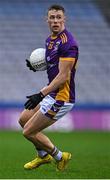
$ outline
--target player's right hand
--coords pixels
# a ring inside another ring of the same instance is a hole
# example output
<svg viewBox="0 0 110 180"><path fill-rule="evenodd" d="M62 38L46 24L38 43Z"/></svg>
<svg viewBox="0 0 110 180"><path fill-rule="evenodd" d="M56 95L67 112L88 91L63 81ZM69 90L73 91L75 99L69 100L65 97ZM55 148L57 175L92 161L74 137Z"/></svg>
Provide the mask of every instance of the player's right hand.
<svg viewBox="0 0 110 180"><path fill-rule="evenodd" d="M32 66L29 60L27 58L26 61L26 66L31 70L35 72L37 71L32 67Z"/></svg>
<svg viewBox="0 0 110 180"><path fill-rule="evenodd" d="M44 96L42 92L37 93L39 94L35 94L28 96L25 97L28 98L28 99L24 105L26 107L24 108L30 110L35 108L42 100L45 96Z"/></svg>

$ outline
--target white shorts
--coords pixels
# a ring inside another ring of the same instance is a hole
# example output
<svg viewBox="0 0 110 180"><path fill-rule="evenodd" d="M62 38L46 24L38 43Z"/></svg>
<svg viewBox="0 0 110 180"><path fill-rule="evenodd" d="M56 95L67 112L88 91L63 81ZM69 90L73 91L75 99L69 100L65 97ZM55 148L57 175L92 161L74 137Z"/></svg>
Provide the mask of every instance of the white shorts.
<svg viewBox="0 0 110 180"><path fill-rule="evenodd" d="M42 101L40 104L40 110L43 114L52 119L57 120L61 118L62 117L72 109L74 105L73 103L69 103L60 101L54 99L49 95L47 95Z"/></svg>

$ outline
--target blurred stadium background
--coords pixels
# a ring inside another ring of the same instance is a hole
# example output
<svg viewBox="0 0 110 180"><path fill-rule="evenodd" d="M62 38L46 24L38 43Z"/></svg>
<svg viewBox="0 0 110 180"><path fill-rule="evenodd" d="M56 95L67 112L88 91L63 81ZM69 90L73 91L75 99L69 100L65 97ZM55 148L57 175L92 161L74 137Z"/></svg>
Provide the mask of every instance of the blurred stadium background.
<svg viewBox="0 0 110 180"><path fill-rule="evenodd" d="M33 0L0 0L0 129L18 129L20 128L17 121L20 113L22 111L24 102L26 101L25 96L36 92L47 83L47 77L45 72L40 72L34 73L28 70L25 65L25 59L28 58L32 50L39 47L44 47L45 38L50 34L45 19L46 11L49 6L54 3L60 3L65 7L67 16L67 28L75 35L80 47L79 66L76 75L76 105L72 112L64 117L63 124L61 120L58 125L53 126L54 130L58 128L67 130L82 129L93 129L110 130L110 63L109 59L110 55L110 1L108 0L59 0L54 2L53 0L39 0L41 1Z"/></svg>

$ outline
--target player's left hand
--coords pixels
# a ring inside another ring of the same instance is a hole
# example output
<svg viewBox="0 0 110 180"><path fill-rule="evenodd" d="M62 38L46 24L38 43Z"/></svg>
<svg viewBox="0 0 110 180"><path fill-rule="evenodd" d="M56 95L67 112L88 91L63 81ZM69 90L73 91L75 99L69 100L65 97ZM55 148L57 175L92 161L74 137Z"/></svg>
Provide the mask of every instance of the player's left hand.
<svg viewBox="0 0 110 180"><path fill-rule="evenodd" d="M36 72L36 71L32 66L29 60L27 58L26 61L26 66L31 70L34 72Z"/></svg>
<svg viewBox="0 0 110 180"><path fill-rule="evenodd" d="M42 100L45 96L44 96L42 92L40 92L40 93L28 96L25 97L28 98L28 99L24 105L26 107L24 108L30 110L35 108Z"/></svg>

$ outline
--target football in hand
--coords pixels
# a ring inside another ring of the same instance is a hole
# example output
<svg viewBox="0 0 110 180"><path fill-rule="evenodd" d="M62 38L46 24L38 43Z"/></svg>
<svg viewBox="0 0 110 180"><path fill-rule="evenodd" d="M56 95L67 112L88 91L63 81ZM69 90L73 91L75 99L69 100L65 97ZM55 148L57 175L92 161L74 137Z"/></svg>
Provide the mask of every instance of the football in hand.
<svg viewBox="0 0 110 180"><path fill-rule="evenodd" d="M29 58L30 63L35 70L38 71L43 71L47 69L47 66L45 58L45 50L46 52L45 48L38 48L34 50L33 50Z"/></svg>

